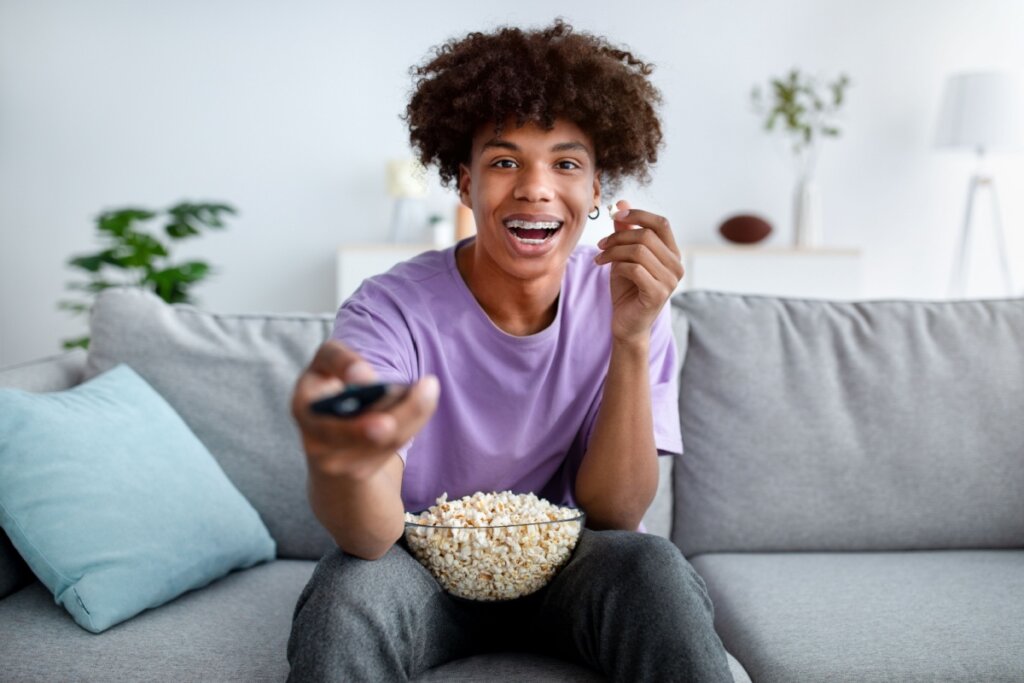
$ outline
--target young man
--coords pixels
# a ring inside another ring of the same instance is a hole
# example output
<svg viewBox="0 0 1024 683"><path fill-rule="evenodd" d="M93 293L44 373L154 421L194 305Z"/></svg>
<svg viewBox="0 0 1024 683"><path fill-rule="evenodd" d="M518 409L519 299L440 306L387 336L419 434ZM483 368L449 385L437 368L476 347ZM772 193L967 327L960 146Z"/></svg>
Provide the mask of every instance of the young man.
<svg viewBox="0 0 1024 683"><path fill-rule="evenodd" d="M632 175L644 180L660 143L656 90L646 78L651 68L628 53L559 22L541 32L506 29L450 42L417 72L421 77L407 112L412 142L474 212L478 234L446 251L425 254L369 281L340 309L334 333L296 385L293 406L308 457L310 505L339 545L320 562L297 605L289 651L293 680L405 680L446 661L484 651L522 647L582 662L617 680L731 680L703 582L671 542L635 531L657 488L659 453L681 454L676 392L676 361L666 303L684 271L668 220L618 202L614 231L594 249L576 247L588 216L600 211L602 185ZM584 509L588 522L572 560L545 589L505 603L468 603L450 597L402 546L404 512L424 510L444 491L453 499L479 491L531 491L556 503ZM340 420L313 416L308 403L345 385L370 381L413 383L409 397L391 410Z"/></svg>

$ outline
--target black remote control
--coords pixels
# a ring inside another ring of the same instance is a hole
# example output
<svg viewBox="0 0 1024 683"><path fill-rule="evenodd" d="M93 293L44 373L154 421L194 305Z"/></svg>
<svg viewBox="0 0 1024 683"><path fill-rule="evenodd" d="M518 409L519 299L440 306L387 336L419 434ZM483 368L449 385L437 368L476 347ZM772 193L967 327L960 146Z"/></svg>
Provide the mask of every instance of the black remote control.
<svg viewBox="0 0 1024 683"><path fill-rule="evenodd" d="M342 418L349 418L358 416L370 410L385 410L401 401L409 391L409 385L392 383L378 383L363 385L350 385L339 393L316 401L311 404L311 410L316 413L330 415Z"/></svg>

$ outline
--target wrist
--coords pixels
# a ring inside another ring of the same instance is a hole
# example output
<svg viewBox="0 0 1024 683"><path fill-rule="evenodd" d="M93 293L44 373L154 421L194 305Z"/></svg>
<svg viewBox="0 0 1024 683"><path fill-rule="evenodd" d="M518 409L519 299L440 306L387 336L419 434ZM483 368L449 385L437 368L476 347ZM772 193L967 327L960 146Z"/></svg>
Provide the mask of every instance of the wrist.
<svg viewBox="0 0 1024 683"><path fill-rule="evenodd" d="M636 334L628 335L613 335L612 342L612 354L623 354L630 356L642 357L646 361L649 353L650 343L650 330Z"/></svg>
<svg viewBox="0 0 1024 683"><path fill-rule="evenodd" d="M307 448L306 453L309 476L319 481L329 482L333 485L352 486L362 485L379 471L383 462L381 458L368 454L359 454L352 452L339 451L335 449L324 449L319 451Z"/></svg>

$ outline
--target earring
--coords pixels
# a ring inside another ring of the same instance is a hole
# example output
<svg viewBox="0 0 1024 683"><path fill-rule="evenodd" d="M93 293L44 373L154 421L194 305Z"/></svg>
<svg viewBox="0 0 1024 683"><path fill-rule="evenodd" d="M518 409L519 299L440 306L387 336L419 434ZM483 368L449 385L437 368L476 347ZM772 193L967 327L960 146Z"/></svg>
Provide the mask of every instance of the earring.
<svg viewBox="0 0 1024 683"><path fill-rule="evenodd" d="M588 218L592 220L597 219L600 215L600 206L595 206L594 210L592 214L588 214Z"/></svg>

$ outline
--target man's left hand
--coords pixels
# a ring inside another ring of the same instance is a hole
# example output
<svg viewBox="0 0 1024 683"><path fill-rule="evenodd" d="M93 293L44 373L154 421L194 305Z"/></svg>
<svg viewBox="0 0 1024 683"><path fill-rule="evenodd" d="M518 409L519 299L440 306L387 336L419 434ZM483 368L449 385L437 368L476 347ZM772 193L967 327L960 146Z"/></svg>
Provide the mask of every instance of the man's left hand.
<svg viewBox="0 0 1024 683"><path fill-rule="evenodd" d="M613 338L622 341L632 341L642 339L649 334L654 321L684 275L680 254L669 221L664 217L642 210L632 209L626 201L619 201L617 207L618 211L613 215L615 232L599 242L598 246L602 251L594 258L597 264L612 264L610 282L613 311L612 332Z"/></svg>

